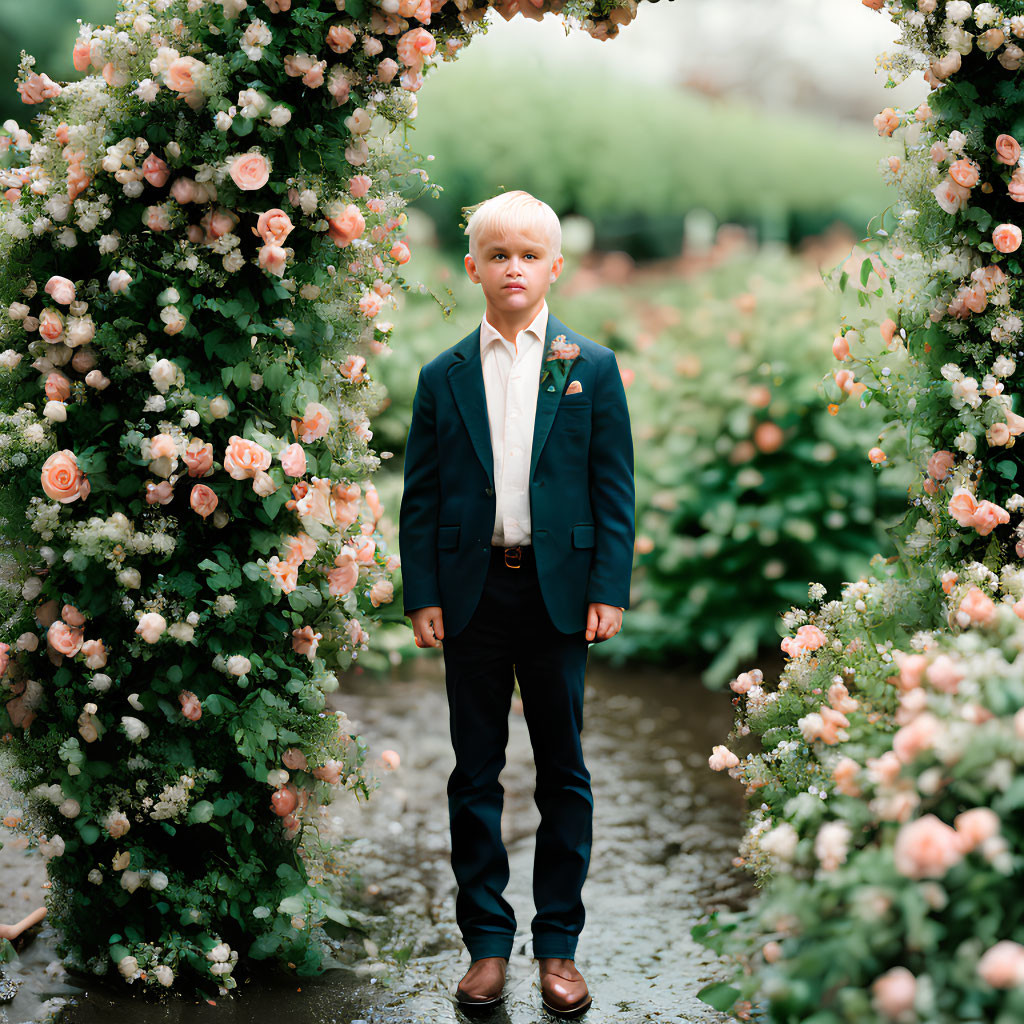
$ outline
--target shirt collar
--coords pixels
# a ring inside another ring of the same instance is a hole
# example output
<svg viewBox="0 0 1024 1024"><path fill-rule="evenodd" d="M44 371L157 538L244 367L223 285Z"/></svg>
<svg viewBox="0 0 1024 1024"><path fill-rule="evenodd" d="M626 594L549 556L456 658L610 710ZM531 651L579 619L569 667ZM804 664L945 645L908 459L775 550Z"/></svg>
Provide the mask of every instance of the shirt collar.
<svg viewBox="0 0 1024 1024"><path fill-rule="evenodd" d="M544 301L538 313L533 320L525 329L543 344L545 338L549 313L546 301ZM482 318L480 332L480 340L481 354L483 354L492 343L504 339L500 332L486 319L486 312Z"/></svg>

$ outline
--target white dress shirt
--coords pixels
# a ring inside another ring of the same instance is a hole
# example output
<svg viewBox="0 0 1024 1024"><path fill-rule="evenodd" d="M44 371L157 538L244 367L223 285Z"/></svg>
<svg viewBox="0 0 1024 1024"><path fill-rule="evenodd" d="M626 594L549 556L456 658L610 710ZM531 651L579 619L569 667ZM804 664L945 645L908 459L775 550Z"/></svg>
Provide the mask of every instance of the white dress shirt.
<svg viewBox="0 0 1024 1024"><path fill-rule="evenodd" d="M506 547L531 544L531 514L529 494L529 478L537 397L549 308L545 301L534 320L516 336L515 344L508 341L483 316L480 335L481 357L494 466L496 510L492 544Z"/></svg>

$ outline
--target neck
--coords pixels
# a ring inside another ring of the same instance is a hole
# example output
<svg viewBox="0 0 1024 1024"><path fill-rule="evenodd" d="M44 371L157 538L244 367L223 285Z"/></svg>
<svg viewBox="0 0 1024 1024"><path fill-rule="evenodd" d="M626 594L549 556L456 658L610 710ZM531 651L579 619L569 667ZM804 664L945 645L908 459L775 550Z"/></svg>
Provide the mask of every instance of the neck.
<svg viewBox="0 0 1024 1024"><path fill-rule="evenodd" d="M497 311L488 306L486 312L487 320L505 339L514 344L519 333L531 324L540 311L544 303L543 298L532 310L508 314Z"/></svg>

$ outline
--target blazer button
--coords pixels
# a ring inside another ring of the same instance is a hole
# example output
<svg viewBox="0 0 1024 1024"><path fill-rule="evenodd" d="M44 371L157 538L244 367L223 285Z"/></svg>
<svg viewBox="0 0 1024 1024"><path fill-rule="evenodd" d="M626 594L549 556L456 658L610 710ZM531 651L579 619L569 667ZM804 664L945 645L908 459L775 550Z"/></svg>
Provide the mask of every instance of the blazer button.
<svg viewBox="0 0 1024 1024"><path fill-rule="evenodd" d="M493 496L495 490L491 487L487 487L484 492L486 496Z"/></svg>

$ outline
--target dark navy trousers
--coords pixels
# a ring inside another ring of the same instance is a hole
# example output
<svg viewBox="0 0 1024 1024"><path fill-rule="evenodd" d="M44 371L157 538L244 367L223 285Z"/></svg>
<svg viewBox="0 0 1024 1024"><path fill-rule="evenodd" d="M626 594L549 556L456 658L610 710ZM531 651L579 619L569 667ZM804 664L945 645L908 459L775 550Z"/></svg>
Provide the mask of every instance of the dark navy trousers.
<svg viewBox="0 0 1024 1024"><path fill-rule="evenodd" d="M517 928L513 910L502 894L509 880L509 862L501 836L503 788L497 779L505 764L509 713L515 677L518 681L536 766L535 801L542 817L537 833L532 887L536 912L531 924L534 957L574 957L585 915L581 892L588 870L592 840L593 797L581 747L584 683L588 646L584 631L565 635L554 628L542 600L531 547L525 547L522 567L507 568L501 548L493 548L483 595L468 625L454 637L445 637L443 645L451 736L457 762L447 784L453 864L457 885L456 918L472 960L493 956L510 957Z"/></svg>

